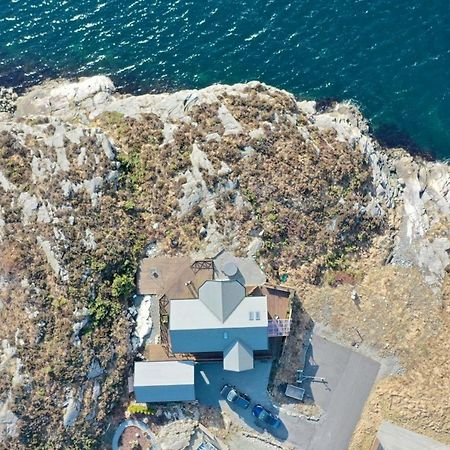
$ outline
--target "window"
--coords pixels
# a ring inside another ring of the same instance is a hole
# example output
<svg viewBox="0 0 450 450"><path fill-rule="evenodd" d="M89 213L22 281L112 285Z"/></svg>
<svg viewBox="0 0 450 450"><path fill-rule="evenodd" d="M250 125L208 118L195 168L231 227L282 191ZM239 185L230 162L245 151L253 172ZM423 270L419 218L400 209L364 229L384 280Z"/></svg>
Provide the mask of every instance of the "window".
<svg viewBox="0 0 450 450"><path fill-rule="evenodd" d="M255 312L251 311L249 313L249 320L252 320L250 321L254 320L254 313Z"/></svg>
<svg viewBox="0 0 450 450"><path fill-rule="evenodd" d="M256 311L255 314L255 320L260 320L260 311Z"/></svg>

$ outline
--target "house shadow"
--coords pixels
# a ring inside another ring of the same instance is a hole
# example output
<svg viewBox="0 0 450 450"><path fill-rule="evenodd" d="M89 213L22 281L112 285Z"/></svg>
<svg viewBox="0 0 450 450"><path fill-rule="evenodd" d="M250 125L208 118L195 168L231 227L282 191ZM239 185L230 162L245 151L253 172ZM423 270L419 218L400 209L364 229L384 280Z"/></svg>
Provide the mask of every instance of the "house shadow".
<svg viewBox="0 0 450 450"><path fill-rule="evenodd" d="M285 441L288 437L288 429L282 424L276 429L266 426L252 414L252 410L255 405L260 404L278 418L279 412L278 408L274 406L267 391L267 386L270 374L272 360L256 360L254 369L243 372L234 372L224 371L222 363L220 362L201 363L196 365L196 393L197 399L202 405L225 411L229 411L236 419L257 432L261 432L265 429L280 441ZM221 388L226 384L233 386L239 392L247 395L250 399L250 404L246 409L234 403L229 402L220 394Z"/></svg>
<svg viewBox="0 0 450 450"><path fill-rule="evenodd" d="M295 295L292 301L291 324L291 331L289 335L285 340L282 352L278 359L274 363L271 378L271 390L277 403L282 404L298 404L305 403L310 404L315 402L312 386L312 378L300 378L301 373L306 377L314 377L319 369L314 359L314 349L311 343L312 331L314 327L314 322L310 316L305 310L299 298ZM292 385L306 390L303 401L289 397L285 395L286 389L288 385Z"/></svg>
<svg viewBox="0 0 450 450"><path fill-rule="evenodd" d="M314 358L314 345L310 340L305 351L305 359L303 369L301 372L298 372L297 381L298 386L299 386L305 390L305 398L307 402L315 403L314 393L312 388L314 384L320 383L324 386L326 390L331 390L328 385L326 379L316 377L319 367Z"/></svg>

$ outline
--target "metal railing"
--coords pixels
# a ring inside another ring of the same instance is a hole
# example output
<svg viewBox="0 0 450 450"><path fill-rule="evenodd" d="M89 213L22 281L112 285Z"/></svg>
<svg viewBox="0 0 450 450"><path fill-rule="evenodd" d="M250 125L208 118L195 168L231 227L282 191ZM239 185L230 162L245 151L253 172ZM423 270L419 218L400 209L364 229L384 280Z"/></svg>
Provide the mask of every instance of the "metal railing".
<svg viewBox="0 0 450 450"><path fill-rule="evenodd" d="M192 270L196 274L201 270L214 270L214 261L210 259L208 260L199 260L194 262L191 266Z"/></svg>
<svg viewBox="0 0 450 450"><path fill-rule="evenodd" d="M272 320L268 320L268 333L269 337L279 337L288 336L290 332L291 324L291 319L276 319Z"/></svg>

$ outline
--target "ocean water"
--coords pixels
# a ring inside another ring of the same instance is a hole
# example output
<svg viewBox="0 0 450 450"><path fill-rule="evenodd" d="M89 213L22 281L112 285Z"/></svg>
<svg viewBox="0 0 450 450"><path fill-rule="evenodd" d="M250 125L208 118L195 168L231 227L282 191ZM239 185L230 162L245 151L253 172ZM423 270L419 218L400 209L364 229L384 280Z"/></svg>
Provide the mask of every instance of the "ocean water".
<svg viewBox="0 0 450 450"><path fill-rule="evenodd" d="M371 122L375 134L387 144L400 144L444 158L450 157L450 0L101 0L1 0L0 5L0 84L23 89L47 77L108 74L122 90L134 93L169 90L190 87L203 87L215 82L232 83L257 79L290 91L300 97L350 99L357 103Z"/></svg>

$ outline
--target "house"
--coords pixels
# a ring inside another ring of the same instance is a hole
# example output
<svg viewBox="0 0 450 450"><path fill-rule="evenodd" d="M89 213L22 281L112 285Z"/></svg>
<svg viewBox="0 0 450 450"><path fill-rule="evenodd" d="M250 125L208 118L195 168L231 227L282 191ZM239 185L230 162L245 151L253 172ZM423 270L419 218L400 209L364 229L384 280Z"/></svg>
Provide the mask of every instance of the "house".
<svg viewBox="0 0 450 450"><path fill-rule="evenodd" d="M172 352L197 354L206 353L221 353L223 358L225 370L238 371L249 370L253 368L253 351L268 350L268 329L267 300L266 296L250 297L246 296L245 287L238 281L231 279L207 280L198 290L198 298L170 300L169 326L170 342Z"/></svg>
<svg viewBox="0 0 450 450"><path fill-rule="evenodd" d="M159 342L149 342L144 351L144 357L149 361L136 363L135 367L134 388L136 400L141 402L182 401L194 398L194 371L188 373L187 367L193 368L196 361L222 361L224 371L242 372L254 369L254 358L271 358L269 339L282 340L290 333L290 308L293 291L282 287L266 285L266 276L253 258L239 258L227 252L221 252L215 258L193 261L187 257L165 257L145 258L141 262L137 280L139 295L151 295L156 303L159 317L153 319L158 325ZM272 347L278 349L282 347L278 344ZM165 370L170 376L162 376ZM179 376L174 373L180 370Z"/></svg>
<svg viewBox="0 0 450 450"><path fill-rule="evenodd" d="M450 450L449 446L438 442L421 434L415 433L386 421L384 421L380 427L372 447L372 450Z"/></svg>
<svg viewBox="0 0 450 450"><path fill-rule="evenodd" d="M190 401L195 400L194 367L194 362L190 361L159 361L157 362L136 362L134 368L134 390L136 401L141 403L154 402L185 401Z"/></svg>

